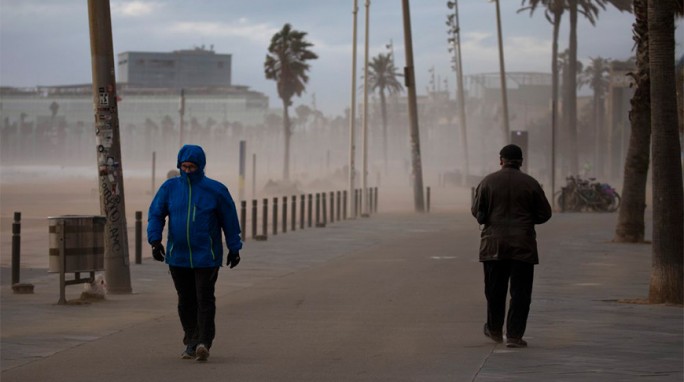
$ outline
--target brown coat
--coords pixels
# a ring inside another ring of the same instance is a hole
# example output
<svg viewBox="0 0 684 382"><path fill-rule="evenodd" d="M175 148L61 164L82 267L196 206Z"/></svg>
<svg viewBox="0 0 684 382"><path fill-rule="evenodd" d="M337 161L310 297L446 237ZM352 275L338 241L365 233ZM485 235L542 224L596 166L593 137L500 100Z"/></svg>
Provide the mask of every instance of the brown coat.
<svg viewBox="0 0 684 382"><path fill-rule="evenodd" d="M536 239L536 232L534 226L548 221L552 214L551 207L539 183L532 177L522 172L518 168L505 166L500 170L485 177L478 186L472 206L471 211L480 224L484 224L484 228L481 233L481 240L479 257L480 261L511 259L537 264L539 262Z"/></svg>

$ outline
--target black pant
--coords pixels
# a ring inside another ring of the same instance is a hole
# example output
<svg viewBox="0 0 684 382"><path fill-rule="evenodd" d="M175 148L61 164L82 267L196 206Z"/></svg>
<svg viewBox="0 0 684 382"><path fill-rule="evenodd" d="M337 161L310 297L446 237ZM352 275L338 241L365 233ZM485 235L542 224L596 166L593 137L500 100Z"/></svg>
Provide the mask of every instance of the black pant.
<svg viewBox="0 0 684 382"><path fill-rule="evenodd" d="M195 347L199 344L203 344L210 348L215 335L215 284L217 280L219 268L187 268L170 266L170 270L178 296L178 312L184 332L183 344Z"/></svg>
<svg viewBox="0 0 684 382"><path fill-rule="evenodd" d="M496 261L484 261L485 293L487 301L487 324L490 330L495 333L502 333L505 315L506 317L506 334L508 338L522 338L525 332L530 307L534 272L534 264L513 260L500 260ZM506 315L506 301L509 282L511 298L507 316Z"/></svg>

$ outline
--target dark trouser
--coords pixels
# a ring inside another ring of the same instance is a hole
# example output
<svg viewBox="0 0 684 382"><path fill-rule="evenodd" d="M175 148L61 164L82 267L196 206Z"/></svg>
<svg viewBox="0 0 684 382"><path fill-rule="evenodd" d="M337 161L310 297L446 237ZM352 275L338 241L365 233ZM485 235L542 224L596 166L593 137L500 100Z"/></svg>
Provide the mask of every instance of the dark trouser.
<svg viewBox="0 0 684 382"><path fill-rule="evenodd" d="M487 301L487 324L490 330L495 333L502 333L504 319L506 315L506 332L507 338L522 338L525 332L530 307L534 273L534 264L513 260L500 260L496 261L484 261L485 293ZM506 300L508 292L509 280L511 297L507 317L506 314Z"/></svg>
<svg viewBox="0 0 684 382"><path fill-rule="evenodd" d="M187 268L170 266L170 270L178 296L178 312L184 332L183 343L194 347L201 343L210 348L215 335L215 284L217 280L219 268Z"/></svg>

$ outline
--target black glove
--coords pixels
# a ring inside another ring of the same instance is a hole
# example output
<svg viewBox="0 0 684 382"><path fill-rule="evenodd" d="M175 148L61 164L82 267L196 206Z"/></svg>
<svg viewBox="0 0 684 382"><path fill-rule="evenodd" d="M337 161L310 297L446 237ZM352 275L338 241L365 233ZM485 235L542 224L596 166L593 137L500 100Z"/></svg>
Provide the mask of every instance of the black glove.
<svg viewBox="0 0 684 382"><path fill-rule="evenodd" d="M163 262L165 259L165 251L164 247L160 241L156 241L151 243L152 249L152 254L154 259L158 261Z"/></svg>
<svg viewBox="0 0 684 382"><path fill-rule="evenodd" d="M226 265L230 267L231 269L238 265L240 261L239 251L234 252L230 251L227 257L227 261Z"/></svg>

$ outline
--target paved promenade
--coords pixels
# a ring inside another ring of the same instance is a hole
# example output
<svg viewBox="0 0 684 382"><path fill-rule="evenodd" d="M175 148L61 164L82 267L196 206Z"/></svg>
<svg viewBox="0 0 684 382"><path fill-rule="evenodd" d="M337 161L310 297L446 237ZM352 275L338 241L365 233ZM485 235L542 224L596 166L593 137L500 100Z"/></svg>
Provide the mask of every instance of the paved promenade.
<svg viewBox="0 0 684 382"><path fill-rule="evenodd" d="M134 294L108 296L105 301L82 304L59 305L58 274L47 274L47 249L28 243L23 251L45 257L45 266L22 270L22 281L36 285L34 295L14 295L9 284L9 269L2 268L1 335L1 381L27 381L299 381L683 381L683 307L629 303L647 296L651 257L651 246L610 243L617 214L555 214L548 224L538 227L541 263L536 269L533 301L526 336L528 349L511 349L495 344L481 334L485 311L481 265L477 262L478 226L465 210L424 214L385 213L366 218L339 222L320 228L272 236L265 242L246 242L241 263L236 269L222 268L217 286L217 335L208 363L181 360L181 332L175 309L175 292L166 267L152 260L147 250L142 265L130 264ZM67 286L67 299L78 300L82 286Z"/></svg>

